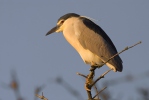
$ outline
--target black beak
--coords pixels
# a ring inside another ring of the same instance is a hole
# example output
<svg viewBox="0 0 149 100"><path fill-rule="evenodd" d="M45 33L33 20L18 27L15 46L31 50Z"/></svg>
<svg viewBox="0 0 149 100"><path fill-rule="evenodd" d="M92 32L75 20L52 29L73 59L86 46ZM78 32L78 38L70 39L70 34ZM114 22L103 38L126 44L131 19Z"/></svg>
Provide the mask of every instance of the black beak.
<svg viewBox="0 0 149 100"><path fill-rule="evenodd" d="M59 27L57 26L55 26L55 27L51 29L51 30L47 32L46 36L52 33L56 32Z"/></svg>

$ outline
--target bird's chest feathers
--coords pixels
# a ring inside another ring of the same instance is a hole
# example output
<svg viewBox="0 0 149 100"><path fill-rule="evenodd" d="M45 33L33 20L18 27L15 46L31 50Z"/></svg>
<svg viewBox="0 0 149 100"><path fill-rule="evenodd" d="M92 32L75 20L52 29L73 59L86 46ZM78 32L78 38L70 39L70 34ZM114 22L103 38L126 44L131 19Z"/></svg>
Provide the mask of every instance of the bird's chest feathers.
<svg viewBox="0 0 149 100"><path fill-rule="evenodd" d="M66 28L63 30L63 34L65 38L76 50L78 52L85 63L92 65L98 64L98 65L102 62L99 57L94 54L89 50L84 48L83 47L79 41L78 39L79 39L81 35L83 30L76 30L76 27L75 29L73 23L72 26L70 26Z"/></svg>
<svg viewBox="0 0 149 100"><path fill-rule="evenodd" d="M80 46L79 39L83 30L79 28L78 29L78 24L81 22L79 20L75 20L75 22L69 21L69 20L64 24L66 25L68 25L64 27L63 34L66 40L78 51L80 50L78 50Z"/></svg>
<svg viewBox="0 0 149 100"><path fill-rule="evenodd" d="M78 46L80 46L78 39L80 35L80 32L76 32L76 30L74 28L74 24L69 25L68 27L63 30L63 34L65 38L75 49L78 49ZM77 50L77 51L78 51L79 50Z"/></svg>

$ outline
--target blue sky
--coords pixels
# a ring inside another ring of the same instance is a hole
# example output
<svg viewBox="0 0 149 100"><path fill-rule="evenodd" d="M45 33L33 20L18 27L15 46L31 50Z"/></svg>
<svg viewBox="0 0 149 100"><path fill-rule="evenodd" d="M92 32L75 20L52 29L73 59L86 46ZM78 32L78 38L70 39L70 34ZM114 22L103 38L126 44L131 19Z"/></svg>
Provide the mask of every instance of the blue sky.
<svg viewBox="0 0 149 100"><path fill-rule="evenodd" d="M137 75L146 71L149 70L148 62L149 50L149 11L148 13L149 5L149 0L129 0L121 1L117 0L101 1L81 1L77 0L73 1L67 0L63 1L53 0L54 1L46 0L43 1L39 0L27 0L23 1L17 0L1 0L0 3L0 83L9 83L11 79L10 71L14 69L17 73L17 77L19 81L21 91L21 95L28 100L33 100L34 96L33 92L35 87L46 83L46 87L43 91L45 96L49 99L70 99L76 100L76 98L71 96L64 88L54 83L53 80L57 77L62 77L68 83L77 90L78 90L85 100L87 97L86 92L84 89L84 81L81 77L76 75L76 71L84 74L88 74L89 66L84 63L77 52L71 47L63 37L62 33L58 33L52 34L46 37L45 35L51 28L55 26L58 18L63 15L71 12L90 17L100 21L94 21L103 28L103 30L107 33L114 43L118 51L120 51L126 47L131 45L141 40L142 44L135 47L125 52L120 55L123 61L124 68L123 72L119 73L110 72L106 77L99 82L99 86L105 81L107 80L119 78L129 74ZM118 93L123 93L123 100L125 100L129 97L134 97L138 94L135 92L137 87L148 87L149 81L148 79L141 79L129 83L121 84L111 87L109 85L108 89L112 91L113 97L117 97ZM0 100L15 100L13 91L3 88L3 86L0 86ZM109 68L105 66L96 71L96 77L97 77Z"/></svg>

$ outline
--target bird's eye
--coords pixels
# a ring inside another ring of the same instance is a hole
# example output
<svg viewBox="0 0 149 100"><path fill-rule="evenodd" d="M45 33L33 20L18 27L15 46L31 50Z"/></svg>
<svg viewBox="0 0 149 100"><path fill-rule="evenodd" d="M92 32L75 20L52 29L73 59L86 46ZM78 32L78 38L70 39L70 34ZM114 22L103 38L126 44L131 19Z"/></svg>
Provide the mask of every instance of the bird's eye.
<svg viewBox="0 0 149 100"><path fill-rule="evenodd" d="M64 20L63 20L59 23L62 24L64 23Z"/></svg>

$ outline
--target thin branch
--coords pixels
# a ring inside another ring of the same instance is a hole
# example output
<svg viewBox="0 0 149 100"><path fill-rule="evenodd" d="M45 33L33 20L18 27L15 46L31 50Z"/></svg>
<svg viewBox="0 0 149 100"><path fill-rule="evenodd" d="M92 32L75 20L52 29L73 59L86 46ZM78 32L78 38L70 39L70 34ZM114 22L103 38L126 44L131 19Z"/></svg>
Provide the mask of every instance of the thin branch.
<svg viewBox="0 0 149 100"><path fill-rule="evenodd" d="M77 72L76 74L81 76L85 78L87 78L87 76Z"/></svg>
<svg viewBox="0 0 149 100"><path fill-rule="evenodd" d="M96 85L94 87L97 94L99 93L97 88ZM96 95L95 98L97 96L97 100L100 100L99 95ZM93 99L94 99L94 98L93 97Z"/></svg>
<svg viewBox="0 0 149 100"><path fill-rule="evenodd" d="M100 67L104 65L116 56L129 49L132 48L137 45L142 43L140 40L139 42L129 47L128 46L123 49L123 50L118 53L114 55L109 59L100 66Z"/></svg>
<svg viewBox="0 0 149 100"><path fill-rule="evenodd" d="M90 86L91 87L97 83L95 82L98 82L102 77L103 79L105 75L113 69L111 69L107 71L94 81Z"/></svg>
<svg viewBox="0 0 149 100"><path fill-rule="evenodd" d="M48 99L44 97L43 93L43 91L41 96L37 94L36 95L37 97L43 100L48 100Z"/></svg>
<svg viewBox="0 0 149 100"><path fill-rule="evenodd" d="M105 87L99 91L93 98L93 99L97 96L104 90L108 87Z"/></svg>
<svg viewBox="0 0 149 100"><path fill-rule="evenodd" d="M43 90L46 86L44 85L40 86L39 86L35 88L34 94L37 94ZM34 99L35 100L37 100L38 99L36 95Z"/></svg>

